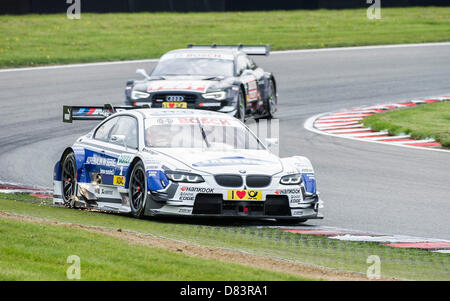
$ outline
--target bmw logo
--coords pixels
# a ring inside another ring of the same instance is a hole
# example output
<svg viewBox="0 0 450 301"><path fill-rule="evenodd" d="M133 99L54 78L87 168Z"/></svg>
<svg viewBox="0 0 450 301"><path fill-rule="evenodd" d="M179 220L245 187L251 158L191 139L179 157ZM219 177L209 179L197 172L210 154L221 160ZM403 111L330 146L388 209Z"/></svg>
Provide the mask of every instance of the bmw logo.
<svg viewBox="0 0 450 301"><path fill-rule="evenodd" d="M247 172L244 170L240 170L238 171L242 174L245 174Z"/></svg>

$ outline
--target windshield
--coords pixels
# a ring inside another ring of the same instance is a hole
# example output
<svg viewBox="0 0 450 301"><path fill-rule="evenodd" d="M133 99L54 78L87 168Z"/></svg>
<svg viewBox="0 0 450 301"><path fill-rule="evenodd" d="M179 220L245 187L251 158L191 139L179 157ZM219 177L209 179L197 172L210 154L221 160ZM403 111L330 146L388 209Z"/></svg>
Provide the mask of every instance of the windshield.
<svg viewBox="0 0 450 301"><path fill-rule="evenodd" d="M152 72L152 76L188 75L211 76L223 76L228 77L233 76L233 60L223 59L201 58L169 58L160 61Z"/></svg>
<svg viewBox="0 0 450 301"><path fill-rule="evenodd" d="M215 117L202 117L198 118L186 117L171 117L169 118L158 118L146 119L145 124L145 143L147 147L166 148L202 148L214 150L224 150L247 149L256 150L265 148L254 135L244 126L237 121L232 120L228 118L222 119Z"/></svg>

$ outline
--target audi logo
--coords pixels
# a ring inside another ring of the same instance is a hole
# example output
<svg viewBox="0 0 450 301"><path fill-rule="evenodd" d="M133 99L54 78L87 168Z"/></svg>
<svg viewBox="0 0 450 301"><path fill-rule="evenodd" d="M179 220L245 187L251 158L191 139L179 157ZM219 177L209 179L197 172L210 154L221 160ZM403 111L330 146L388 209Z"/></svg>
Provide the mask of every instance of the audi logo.
<svg viewBox="0 0 450 301"><path fill-rule="evenodd" d="M166 101L179 102L180 102L184 100L184 96L166 96Z"/></svg>

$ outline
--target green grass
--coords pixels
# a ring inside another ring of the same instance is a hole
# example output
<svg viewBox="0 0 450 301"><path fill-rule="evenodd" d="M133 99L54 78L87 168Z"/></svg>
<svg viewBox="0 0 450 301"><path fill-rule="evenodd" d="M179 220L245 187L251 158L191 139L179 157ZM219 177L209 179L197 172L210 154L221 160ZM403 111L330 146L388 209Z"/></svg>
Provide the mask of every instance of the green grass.
<svg viewBox="0 0 450 301"><path fill-rule="evenodd" d="M402 133L409 134L413 137L419 139L423 139L432 137L446 147L450 147L450 101L427 104L409 108L395 110L373 115L364 119L363 124L377 131L386 130L391 134L397 135Z"/></svg>
<svg viewBox="0 0 450 301"><path fill-rule="evenodd" d="M450 280L450 255L419 250L393 248L374 243L352 242L334 240L316 236L287 233L277 229L229 226L216 223L203 224L197 220L191 220L192 224L175 219L159 220L141 220L119 215L61 208L21 201L7 200L0 194L0 210L13 213L66 222L133 231L165 237L208 246L221 247L248 252L255 254L281 258L343 270L365 273L368 267L366 260L369 255L377 255L381 258L382 266L382 275L406 279L421 280Z"/></svg>
<svg viewBox="0 0 450 301"><path fill-rule="evenodd" d="M0 219L0 280L67 280L66 271L73 262L67 263L68 256L75 255L80 257L81 280L168 280L172 281L201 280L238 280L242 281L251 280L259 281L282 280L307 280L300 277L258 269L213 260L196 258L162 249L148 247L129 243L106 235L93 233L83 230L65 227Z"/></svg>
<svg viewBox="0 0 450 301"><path fill-rule="evenodd" d="M82 13L80 20L70 20L63 14L10 16L6 15L0 16L0 67L28 66L65 63L155 58L172 49L186 47L187 43L210 44L214 42L220 44L271 44L272 49L276 50L401 43L441 42L450 40L450 8L442 7L414 7L412 8L383 8L381 20L369 20L366 16L366 9L342 10L315 10L252 12L203 13L140 13L94 14Z"/></svg>

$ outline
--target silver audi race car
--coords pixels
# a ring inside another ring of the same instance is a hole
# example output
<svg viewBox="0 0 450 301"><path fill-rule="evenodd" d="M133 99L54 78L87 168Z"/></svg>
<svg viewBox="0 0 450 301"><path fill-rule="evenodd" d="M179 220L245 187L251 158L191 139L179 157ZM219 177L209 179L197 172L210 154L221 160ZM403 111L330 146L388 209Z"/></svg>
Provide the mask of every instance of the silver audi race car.
<svg viewBox="0 0 450 301"><path fill-rule="evenodd" d="M318 213L322 203L317 192L314 171L310 161L306 157L300 156L281 158L273 154L249 128L239 120L226 114L209 111L184 109L115 108L110 105L103 107L88 106L74 107L64 106L63 121L103 119L93 130L77 139L75 143L64 151L54 168L54 204L127 213L137 217L163 215L256 218L270 218L280 221L299 222L323 217Z"/></svg>

